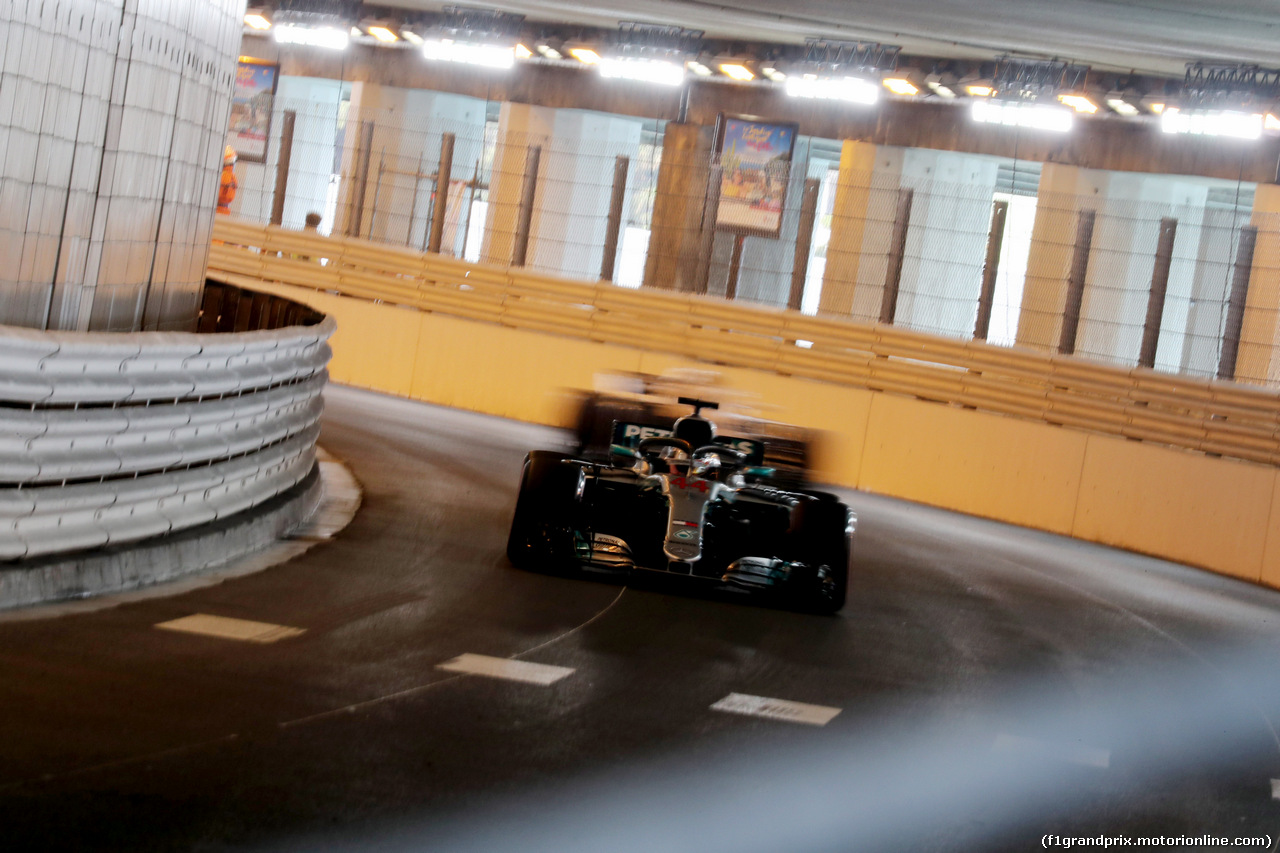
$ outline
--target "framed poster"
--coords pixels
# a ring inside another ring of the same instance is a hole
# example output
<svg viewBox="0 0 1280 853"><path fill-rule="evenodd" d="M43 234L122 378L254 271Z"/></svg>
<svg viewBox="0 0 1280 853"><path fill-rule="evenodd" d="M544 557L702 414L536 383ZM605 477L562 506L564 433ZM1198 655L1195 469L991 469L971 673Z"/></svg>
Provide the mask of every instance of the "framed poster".
<svg viewBox="0 0 1280 853"><path fill-rule="evenodd" d="M227 144L235 149L239 160L254 162L266 162L274 98L279 79L279 64L244 56L239 58L232 100Z"/></svg>
<svg viewBox="0 0 1280 853"><path fill-rule="evenodd" d="M745 235L777 238L780 233L792 157L798 130L798 124L769 122L745 116L727 117L721 115L717 123L716 150L721 172L720 197L716 220L717 229Z"/></svg>

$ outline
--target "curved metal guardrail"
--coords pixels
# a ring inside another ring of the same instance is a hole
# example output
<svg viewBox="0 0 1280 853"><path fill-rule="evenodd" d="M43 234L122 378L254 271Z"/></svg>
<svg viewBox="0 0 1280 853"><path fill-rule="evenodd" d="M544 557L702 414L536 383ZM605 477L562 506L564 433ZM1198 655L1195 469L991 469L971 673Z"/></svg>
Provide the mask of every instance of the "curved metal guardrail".
<svg viewBox="0 0 1280 853"><path fill-rule="evenodd" d="M11 560L132 542L218 520L258 505L301 481L312 470L334 320L313 315L302 325L234 333L140 333L126 334L43 332L0 325L0 560Z"/></svg>

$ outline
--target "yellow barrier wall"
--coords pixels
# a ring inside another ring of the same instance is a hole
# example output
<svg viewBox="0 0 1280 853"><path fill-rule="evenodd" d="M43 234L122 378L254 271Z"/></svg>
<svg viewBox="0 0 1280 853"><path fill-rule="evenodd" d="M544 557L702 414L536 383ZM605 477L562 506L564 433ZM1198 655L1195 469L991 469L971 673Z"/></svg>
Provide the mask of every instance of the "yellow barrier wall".
<svg viewBox="0 0 1280 853"><path fill-rule="evenodd" d="M1125 548L1280 588L1280 536L1268 536L1280 527L1280 479L1275 468L905 397L743 368L714 366L730 387L752 391L771 417L821 431L814 461L820 480ZM333 380L435 403L548 425L566 425L561 389L589 387L596 372L621 370L659 373L672 367L713 367L668 355L422 312L224 274L219 277L313 305L338 320L331 371Z"/></svg>

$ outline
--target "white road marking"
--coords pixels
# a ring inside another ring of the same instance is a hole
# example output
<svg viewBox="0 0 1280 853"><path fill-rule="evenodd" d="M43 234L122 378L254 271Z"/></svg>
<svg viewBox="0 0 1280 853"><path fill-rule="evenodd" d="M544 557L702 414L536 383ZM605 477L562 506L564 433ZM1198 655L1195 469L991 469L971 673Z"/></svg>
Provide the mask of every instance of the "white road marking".
<svg viewBox="0 0 1280 853"><path fill-rule="evenodd" d="M841 712L840 708L816 705L773 698L732 693L710 706L713 710L818 726L824 726Z"/></svg>
<svg viewBox="0 0 1280 853"><path fill-rule="evenodd" d="M1271 784L1272 800L1280 800L1280 779L1271 779Z"/></svg>
<svg viewBox="0 0 1280 853"><path fill-rule="evenodd" d="M1042 758L1091 767L1108 768L1110 760L1110 750L1096 747L1055 743L1016 735L998 734L992 748L997 751L1017 753L1025 757Z"/></svg>
<svg viewBox="0 0 1280 853"><path fill-rule="evenodd" d="M572 674L575 670L570 668L467 653L437 665L437 668L449 671L542 685L549 685Z"/></svg>
<svg viewBox="0 0 1280 853"><path fill-rule="evenodd" d="M194 614L190 616L156 624L156 628L173 631L216 637L224 639L258 643L271 643L305 633L304 629L269 623L203 614Z"/></svg>

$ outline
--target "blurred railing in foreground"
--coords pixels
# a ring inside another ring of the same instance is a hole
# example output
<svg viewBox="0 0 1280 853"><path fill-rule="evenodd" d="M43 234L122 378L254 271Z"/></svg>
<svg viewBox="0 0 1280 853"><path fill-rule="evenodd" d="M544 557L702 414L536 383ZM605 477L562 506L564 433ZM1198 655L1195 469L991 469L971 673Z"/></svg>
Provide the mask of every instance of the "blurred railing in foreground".
<svg viewBox="0 0 1280 853"><path fill-rule="evenodd" d="M1268 464L1280 464L1280 394L1226 381L1173 376L1149 369L1109 366L1074 357L945 338L891 326L809 316L800 312L736 304L712 297L640 290L566 280L506 266L477 264L352 238L332 238L220 217L209 270L236 274L523 329L541 331L896 394Z"/></svg>

